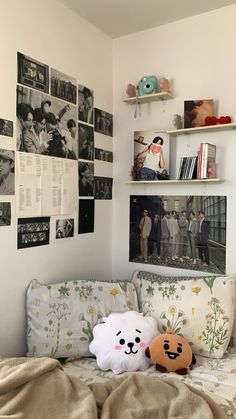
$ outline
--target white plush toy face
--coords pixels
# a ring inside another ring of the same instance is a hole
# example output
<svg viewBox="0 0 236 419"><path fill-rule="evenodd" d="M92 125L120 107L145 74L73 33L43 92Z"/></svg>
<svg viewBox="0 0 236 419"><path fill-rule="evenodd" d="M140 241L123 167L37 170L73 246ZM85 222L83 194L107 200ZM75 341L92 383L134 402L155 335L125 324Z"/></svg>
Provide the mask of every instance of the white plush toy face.
<svg viewBox="0 0 236 419"><path fill-rule="evenodd" d="M157 324L155 319L151 317L145 317L141 314L133 311L122 313L113 313L104 319L105 323L96 325L93 330L93 334L94 338L90 345L90 351L96 355L98 365L101 369L106 370L110 369L116 374L126 371L134 371L147 369L149 365L149 361L145 354L145 350L153 338L158 335Z"/></svg>

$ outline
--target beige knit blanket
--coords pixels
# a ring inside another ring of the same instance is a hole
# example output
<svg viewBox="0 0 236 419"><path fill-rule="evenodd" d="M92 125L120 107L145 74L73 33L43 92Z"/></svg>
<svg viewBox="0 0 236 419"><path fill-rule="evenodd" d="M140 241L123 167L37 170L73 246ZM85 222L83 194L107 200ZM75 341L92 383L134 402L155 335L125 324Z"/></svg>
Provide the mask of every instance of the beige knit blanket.
<svg viewBox="0 0 236 419"><path fill-rule="evenodd" d="M99 419L214 419L226 419L225 414L210 398L196 390L185 385L179 379L150 377L137 373L130 374L129 376L111 380L104 383L92 384L88 386L75 377L68 376L63 370L58 361L47 358L11 358L0 360L0 419Z"/></svg>

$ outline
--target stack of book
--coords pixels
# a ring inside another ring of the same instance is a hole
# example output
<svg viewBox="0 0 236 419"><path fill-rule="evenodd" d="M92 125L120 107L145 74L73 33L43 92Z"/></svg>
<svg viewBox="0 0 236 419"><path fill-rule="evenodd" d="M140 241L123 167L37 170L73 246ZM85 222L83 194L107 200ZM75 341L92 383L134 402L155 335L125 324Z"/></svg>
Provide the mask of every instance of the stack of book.
<svg viewBox="0 0 236 419"><path fill-rule="evenodd" d="M197 179L207 179L216 178L216 146L212 144L208 143L200 143L200 145L198 155Z"/></svg>
<svg viewBox="0 0 236 419"><path fill-rule="evenodd" d="M196 179L197 177L197 171L198 161L198 157L194 156L192 157L182 157L180 160L179 168L178 170L177 179L182 180L192 179Z"/></svg>
<svg viewBox="0 0 236 419"><path fill-rule="evenodd" d="M181 157L177 177L178 180L201 179L211 179L216 178L216 146L212 144L208 143L201 143L198 152L198 156L188 157Z"/></svg>

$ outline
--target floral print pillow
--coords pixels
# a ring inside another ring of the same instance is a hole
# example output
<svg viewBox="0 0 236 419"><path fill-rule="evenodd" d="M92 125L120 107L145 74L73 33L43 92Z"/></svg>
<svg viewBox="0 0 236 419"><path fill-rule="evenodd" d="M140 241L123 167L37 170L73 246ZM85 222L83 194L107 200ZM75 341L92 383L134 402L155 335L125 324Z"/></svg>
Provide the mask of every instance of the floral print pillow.
<svg viewBox="0 0 236 419"><path fill-rule="evenodd" d="M80 358L86 356L91 356L89 349L89 345L93 337L93 327L105 317L112 312L123 312L131 310L138 311L138 307L136 291L133 284L125 281L121 282L105 282L90 280L80 280L55 284L42 284L36 280L32 280L27 291L27 332L28 356L34 356L38 357L45 356L56 358L66 357L67 358Z"/></svg>
<svg viewBox="0 0 236 419"><path fill-rule="evenodd" d="M236 294L235 283L235 277L220 277L212 276L208 277L182 278L175 277L175 280L168 281L166 277L153 278L151 273L150 279L141 274L137 274L133 280L136 287L139 303L139 309L147 315L155 317L158 321L159 331L164 332L168 326L173 329L175 333L181 335L191 344L193 353L214 358L221 358L226 350L230 340L234 323Z"/></svg>

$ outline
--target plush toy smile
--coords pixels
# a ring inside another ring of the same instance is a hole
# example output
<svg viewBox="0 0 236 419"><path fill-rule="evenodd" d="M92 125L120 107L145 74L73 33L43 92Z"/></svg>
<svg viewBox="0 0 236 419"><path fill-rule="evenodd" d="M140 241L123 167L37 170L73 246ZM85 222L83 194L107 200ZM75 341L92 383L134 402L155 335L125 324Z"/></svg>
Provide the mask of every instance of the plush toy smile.
<svg viewBox="0 0 236 419"><path fill-rule="evenodd" d="M130 348L130 352L128 352L124 351L124 353L128 355L133 354L137 354L138 352L138 350L134 351L133 352L132 348Z"/></svg>
<svg viewBox="0 0 236 419"><path fill-rule="evenodd" d="M179 354L171 352L165 351L167 352L165 352L170 359L176 359L179 355Z"/></svg>

